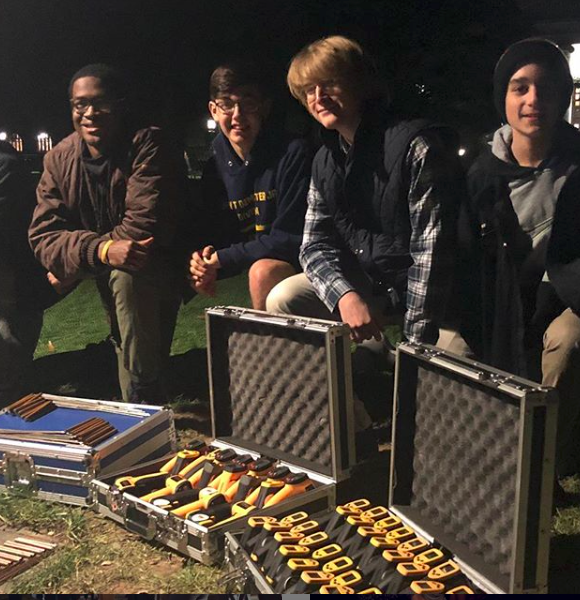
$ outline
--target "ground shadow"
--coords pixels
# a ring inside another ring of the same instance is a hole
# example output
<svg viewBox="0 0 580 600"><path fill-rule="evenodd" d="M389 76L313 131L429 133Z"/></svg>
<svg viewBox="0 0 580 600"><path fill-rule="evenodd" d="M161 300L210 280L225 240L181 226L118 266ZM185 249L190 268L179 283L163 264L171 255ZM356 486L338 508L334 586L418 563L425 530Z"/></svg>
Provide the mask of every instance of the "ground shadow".
<svg viewBox="0 0 580 600"><path fill-rule="evenodd" d="M560 535L551 539L549 582L549 594L576 594L580 588L580 571L578 567L578 556L580 556L580 535L572 535L570 536Z"/></svg>

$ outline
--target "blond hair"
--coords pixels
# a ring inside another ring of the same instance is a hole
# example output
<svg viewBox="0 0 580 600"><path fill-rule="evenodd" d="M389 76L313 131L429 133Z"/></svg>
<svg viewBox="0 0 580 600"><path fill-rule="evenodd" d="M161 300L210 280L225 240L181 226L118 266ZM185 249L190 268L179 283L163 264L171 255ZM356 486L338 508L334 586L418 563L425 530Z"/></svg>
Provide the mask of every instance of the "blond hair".
<svg viewBox="0 0 580 600"><path fill-rule="evenodd" d="M319 81L338 79L341 83L354 87L364 100L381 95L382 91L372 62L357 42L343 36L336 35L317 40L305 47L292 58L287 76L287 83L291 94L306 106L306 95L305 90L307 86Z"/></svg>

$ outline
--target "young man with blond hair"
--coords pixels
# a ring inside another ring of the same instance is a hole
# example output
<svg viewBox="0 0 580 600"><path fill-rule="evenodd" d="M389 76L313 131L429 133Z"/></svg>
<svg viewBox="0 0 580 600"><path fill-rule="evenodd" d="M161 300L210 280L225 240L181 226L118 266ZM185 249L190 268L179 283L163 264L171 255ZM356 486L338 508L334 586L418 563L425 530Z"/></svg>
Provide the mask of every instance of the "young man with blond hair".
<svg viewBox="0 0 580 600"><path fill-rule="evenodd" d="M292 60L287 78L290 91L322 127L323 144L314 159L300 260L304 273L286 280L273 289L267 300L268 311L329 318L339 318L350 326L355 342L381 338L383 325L392 320L404 322L404 335L409 341L435 343L447 299L452 269L455 235L455 222L460 178L453 131L422 119L409 120L393 113L388 104L384 87L377 76L371 61L358 43L342 36L332 36L317 41L304 48Z"/></svg>
<svg viewBox="0 0 580 600"><path fill-rule="evenodd" d="M412 342L436 343L450 288L460 178L453 131L424 120L402 118L389 108L384 87L377 76L372 63L357 42L341 36L331 36L317 41L304 48L292 60L287 78L290 91L322 127L322 146L314 157L300 261L304 272L283 281L272 290L267 299L267 311L339 320L349 324L353 341L380 355L387 346L382 333L384 326L390 323L402 324L405 337ZM370 417L360 401L355 403L357 456L362 459L376 448Z"/></svg>

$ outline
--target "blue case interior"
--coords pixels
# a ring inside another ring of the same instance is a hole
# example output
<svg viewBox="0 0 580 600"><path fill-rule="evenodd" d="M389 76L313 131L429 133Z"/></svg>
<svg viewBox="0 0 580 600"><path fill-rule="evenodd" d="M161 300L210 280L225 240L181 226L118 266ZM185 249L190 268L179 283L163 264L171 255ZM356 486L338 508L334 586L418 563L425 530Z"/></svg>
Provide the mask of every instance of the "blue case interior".
<svg viewBox="0 0 580 600"><path fill-rule="evenodd" d="M31 422L26 421L15 415L5 413L0 416L0 429L8 429L20 431L32 431L36 430L49 431L63 431L93 417L98 417L104 419L117 429L118 433L122 433L141 422L146 417L138 417L116 414L104 411L66 408L58 407L54 410ZM160 409L138 407L152 416ZM109 440L105 440L101 443L105 443Z"/></svg>

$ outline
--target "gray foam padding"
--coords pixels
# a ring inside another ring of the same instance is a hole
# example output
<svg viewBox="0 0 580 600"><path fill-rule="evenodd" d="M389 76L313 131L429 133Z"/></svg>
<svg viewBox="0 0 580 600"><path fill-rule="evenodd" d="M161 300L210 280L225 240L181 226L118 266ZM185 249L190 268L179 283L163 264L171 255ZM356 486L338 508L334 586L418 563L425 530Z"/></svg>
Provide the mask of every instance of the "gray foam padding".
<svg viewBox="0 0 580 600"><path fill-rule="evenodd" d="M506 401L505 396L493 390L467 385L451 373L442 374L440 370L422 365L418 370L416 405L416 429L413 466L414 472L411 506L417 509L426 520L440 527L459 542L465 544L471 552L482 557L486 564L495 564L503 575L509 574L513 547L514 519L520 410L517 404Z"/></svg>
<svg viewBox="0 0 580 600"><path fill-rule="evenodd" d="M232 416L231 435L237 439L250 441L261 446L273 447L283 452L323 467L323 471L330 473L332 466L327 355L324 334L247 322L230 320L227 325L227 346L229 385L227 390L222 387L225 381L214 380L214 397L231 403Z"/></svg>

